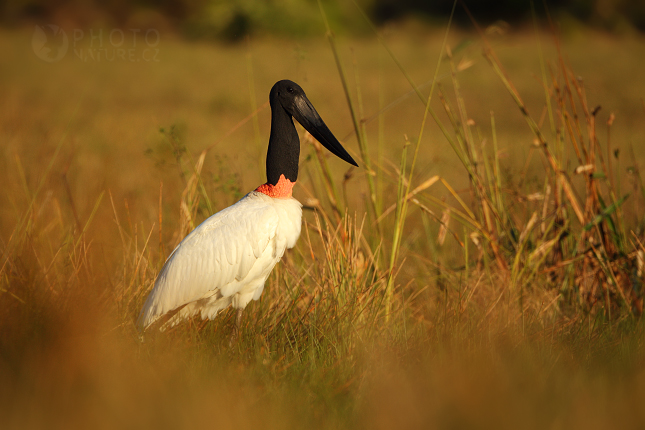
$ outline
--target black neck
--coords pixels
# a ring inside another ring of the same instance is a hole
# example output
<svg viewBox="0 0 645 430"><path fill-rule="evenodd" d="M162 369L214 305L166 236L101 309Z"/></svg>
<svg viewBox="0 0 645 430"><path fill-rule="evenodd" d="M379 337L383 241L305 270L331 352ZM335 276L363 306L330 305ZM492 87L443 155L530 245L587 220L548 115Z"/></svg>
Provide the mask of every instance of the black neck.
<svg viewBox="0 0 645 430"><path fill-rule="evenodd" d="M266 161L267 184L277 185L280 177L282 175L291 182L296 182L298 174L300 143L298 135L291 116L281 105L272 106L271 130Z"/></svg>

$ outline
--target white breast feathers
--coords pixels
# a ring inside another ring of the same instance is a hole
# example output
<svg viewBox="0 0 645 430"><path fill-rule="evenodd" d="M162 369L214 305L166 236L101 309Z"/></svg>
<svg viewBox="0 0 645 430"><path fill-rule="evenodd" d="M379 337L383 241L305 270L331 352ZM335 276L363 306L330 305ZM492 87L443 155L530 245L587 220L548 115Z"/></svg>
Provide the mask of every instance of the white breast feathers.
<svg viewBox="0 0 645 430"><path fill-rule="evenodd" d="M168 258L158 276L153 289L149 295L139 317L138 326L142 331L167 312L178 311L164 325L161 329L174 325L183 319L200 313L202 318L212 318L231 303L235 308L242 309L252 300L259 299L266 280L274 266L282 257L286 249L294 246L301 232L302 205L294 198L278 199L253 191L233 205L211 216L185 237Z"/></svg>

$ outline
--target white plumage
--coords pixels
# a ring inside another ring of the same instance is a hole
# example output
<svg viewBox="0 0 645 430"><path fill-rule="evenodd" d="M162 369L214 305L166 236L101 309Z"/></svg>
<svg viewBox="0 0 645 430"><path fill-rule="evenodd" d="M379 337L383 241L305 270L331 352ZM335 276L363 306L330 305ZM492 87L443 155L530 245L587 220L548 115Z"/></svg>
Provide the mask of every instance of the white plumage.
<svg viewBox="0 0 645 430"><path fill-rule="evenodd" d="M298 239L301 229L302 205L294 198L272 198L260 192L252 191L235 204L209 217L187 236L183 240L167 259L139 316L138 325L143 330L166 313L182 308L164 324L163 328L175 325L183 319L199 314L204 319L212 319L221 310L230 305L237 309L244 309L251 300L258 300L263 290L266 279L287 248L292 248Z"/></svg>

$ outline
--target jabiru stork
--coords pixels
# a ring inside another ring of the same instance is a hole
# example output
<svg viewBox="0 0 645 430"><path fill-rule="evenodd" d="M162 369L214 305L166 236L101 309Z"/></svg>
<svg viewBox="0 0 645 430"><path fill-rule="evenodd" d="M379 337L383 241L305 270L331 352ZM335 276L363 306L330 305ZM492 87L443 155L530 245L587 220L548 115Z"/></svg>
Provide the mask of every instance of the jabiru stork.
<svg viewBox="0 0 645 430"><path fill-rule="evenodd" d="M137 324L141 333L167 313L175 313L161 326L162 330L192 316L200 315L202 319L213 319L219 312L230 305L237 310L236 321L233 338L237 337L243 310L251 300L259 300L266 280L287 249L294 247L301 231L302 205L292 197L292 189L298 177L300 140L292 119L296 119L308 132L333 154L354 166L358 166L325 124L299 85L289 80L281 80L270 89L271 128L266 163L267 182L249 193L236 203L209 217L184 238L166 260L140 313Z"/></svg>

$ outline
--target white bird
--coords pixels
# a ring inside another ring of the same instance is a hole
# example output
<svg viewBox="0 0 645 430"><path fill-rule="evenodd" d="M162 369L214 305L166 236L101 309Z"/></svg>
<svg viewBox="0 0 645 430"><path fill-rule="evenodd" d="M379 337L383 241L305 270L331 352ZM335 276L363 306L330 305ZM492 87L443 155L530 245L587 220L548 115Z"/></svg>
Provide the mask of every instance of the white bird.
<svg viewBox="0 0 645 430"><path fill-rule="evenodd" d="M297 179L300 147L300 141L292 119L296 119L310 134L335 155L353 165L358 166L327 127L310 102L300 86L288 79L276 83L270 91L271 129L266 162L267 182L249 193L235 204L209 217L182 240L167 259L140 313L137 325L142 332L165 314L175 312L162 326L162 330L175 325L184 319L199 314L202 319L213 319L219 311L231 305L237 310L236 326L232 337L236 337L243 310L251 300L259 300L269 274L282 257L286 249L294 247L301 230L302 205L292 197L292 189Z"/></svg>

